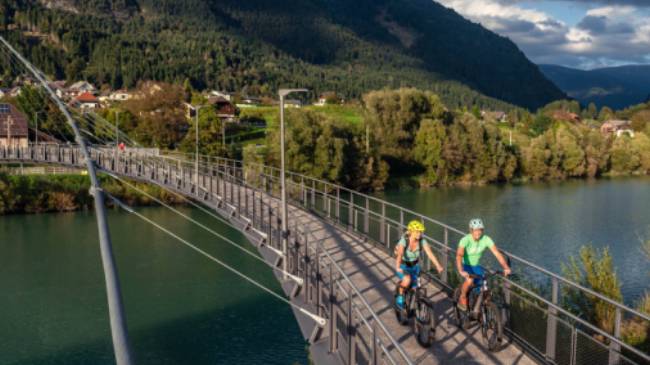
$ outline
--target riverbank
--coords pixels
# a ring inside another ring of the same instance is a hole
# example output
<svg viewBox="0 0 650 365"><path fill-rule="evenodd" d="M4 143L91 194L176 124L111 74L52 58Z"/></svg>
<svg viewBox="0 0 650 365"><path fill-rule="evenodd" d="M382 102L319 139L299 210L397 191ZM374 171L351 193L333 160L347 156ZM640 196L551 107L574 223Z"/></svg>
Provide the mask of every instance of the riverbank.
<svg viewBox="0 0 650 365"><path fill-rule="evenodd" d="M90 182L88 175L74 174L36 175L10 175L0 172L0 215L13 214L25 214L55 212L66 212L91 209L93 205L93 197L89 194ZM129 205L136 206L148 206L156 204L153 200L134 190L124 186L117 181L105 175L99 175L99 179L102 187L105 191L119 198ZM176 196L155 185L132 182L140 189L161 200L171 204L180 204L184 202ZM107 205L111 207L111 202L107 200Z"/></svg>

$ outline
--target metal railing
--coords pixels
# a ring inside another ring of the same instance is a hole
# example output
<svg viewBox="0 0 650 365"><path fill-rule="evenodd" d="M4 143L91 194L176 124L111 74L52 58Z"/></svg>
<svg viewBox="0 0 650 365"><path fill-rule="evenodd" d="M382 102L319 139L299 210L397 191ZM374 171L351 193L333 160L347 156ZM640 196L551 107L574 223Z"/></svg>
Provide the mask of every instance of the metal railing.
<svg viewBox="0 0 650 365"><path fill-rule="evenodd" d="M624 305L515 255L502 251L510 259L517 273L526 280L517 281L502 279L500 286L504 299L504 312L507 316L507 330L514 339L547 363L564 364L641 364L650 363L650 355L622 340L623 323L634 321L650 326L650 316ZM420 219L427 228L426 238L433 243L442 264L447 268L439 283L451 290L460 280L453 269L453 259L455 252L450 243L455 242L466 233L441 222L383 200L324 181L300 174L288 172L288 195L291 202L332 223L382 247L390 253L396 240L404 231L406 222L412 219ZM218 174L224 174L232 179L231 190L234 184L257 189L260 195L265 194L275 197L279 196L279 169L259 164L244 165L241 161L207 156L201 156L200 173L203 177ZM596 301L610 308L612 319L609 329L592 322L571 310L571 294ZM149 163L165 164L169 174L173 171L182 174L182 181L193 181L193 170L195 166L190 159L180 159L177 155L170 159L163 155L158 159L147 157ZM48 155L56 154L58 163L75 162L75 149L60 148ZM20 153L23 159L38 159L43 152L30 148ZM124 153L121 158L136 158L131 154ZM423 264L428 270L431 264L425 259ZM7 159L6 149L0 159ZM109 160L114 157L104 156Z"/></svg>
<svg viewBox="0 0 650 365"><path fill-rule="evenodd" d="M91 150L91 157L101 170L160 185L214 207L224 215L242 222L241 229L251 240L268 249L282 259L288 260L292 275L304 278L301 290L306 305L313 307L318 315L328 319L327 332L330 352L338 355L345 364L367 363L372 364L413 364L408 355L390 333L360 292L338 264L323 247L321 243L309 238L309 234L293 230L289 236L292 246L285 255L282 251L279 206L265 190L246 183L242 169L223 164L201 166L199 178L195 179L195 165L189 162L126 151L117 152L103 148ZM70 166L81 166L85 163L80 152L75 146L39 146L20 149L0 149L0 160L58 164ZM317 340L324 329L316 328L311 340Z"/></svg>
<svg viewBox="0 0 650 365"><path fill-rule="evenodd" d="M650 326L650 316L627 306L509 252L503 251L521 279L517 281L500 279L507 316L507 331L524 347L533 351L538 358L548 363L565 364L650 364L650 355L624 341L622 336L623 324L634 322ZM439 221L381 199L321 180L297 173L287 172L289 198L291 202L343 228L375 243L391 253L395 243L405 230L405 223L412 219L420 219L427 228L426 238L434 243L442 264L447 268L439 283L451 290L460 281L453 264L455 250L451 244L457 241L467 233ZM248 183L260 187L270 195L279 196L279 169L265 165L251 163L244 165L242 161L210 156L200 156L200 164L204 169L214 165L227 167ZM606 306L612 318L608 327L594 323L572 310L572 295ZM193 160L193 155L185 155L186 160ZM429 269L431 264L425 259L424 265Z"/></svg>

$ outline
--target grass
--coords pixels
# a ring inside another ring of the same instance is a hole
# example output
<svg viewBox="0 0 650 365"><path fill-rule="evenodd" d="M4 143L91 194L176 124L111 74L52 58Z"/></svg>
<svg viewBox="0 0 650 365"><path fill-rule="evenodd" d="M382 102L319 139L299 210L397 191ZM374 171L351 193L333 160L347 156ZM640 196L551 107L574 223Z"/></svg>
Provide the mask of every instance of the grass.
<svg viewBox="0 0 650 365"><path fill-rule="evenodd" d="M310 106L304 107L305 110L309 110L322 113L332 118L332 119L350 123L353 124L359 124L363 122L363 112L361 107L357 105L345 104L343 105L336 105L314 106Z"/></svg>
<svg viewBox="0 0 650 365"><path fill-rule="evenodd" d="M357 105L347 104L342 105L334 105L316 106L312 105L303 107L299 110L306 110L321 113L335 120L353 124L359 124L363 122L363 112L361 107ZM269 127L277 124L279 120L279 107L275 106L258 106L260 107L242 108L241 111L240 117L248 116L260 118L264 119Z"/></svg>

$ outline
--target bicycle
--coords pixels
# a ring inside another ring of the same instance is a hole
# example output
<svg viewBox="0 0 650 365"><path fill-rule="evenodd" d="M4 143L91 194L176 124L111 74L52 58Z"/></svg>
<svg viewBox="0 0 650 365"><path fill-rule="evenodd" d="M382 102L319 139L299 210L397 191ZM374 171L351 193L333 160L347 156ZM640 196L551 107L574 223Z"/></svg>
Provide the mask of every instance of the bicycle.
<svg viewBox="0 0 650 365"><path fill-rule="evenodd" d="M494 352L498 350L503 340L503 333L504 321L499 306L492 299L492 292L488 285L488 279L494 276L499 275L503 276L503 271L497 271L484 275L476 275L470 274L470 278L483 280L480 286L474 285L470 290L468 297L467 311L462 311L458 306L461 291L460 287L454 291L453 302L457 326L462 329L467 329L472 320L478 321L481 329L482 337L489 351Z"/></svg>
<svg viewBox="0 0 650 365"><path fill-rule="evenodd" d="M404 292L404 304L401 308L394 304L397 322L403 325L407 325L411 322L413 332L416 336L418 343L425 348L431 346L435 338L436 318L433 303L428 298L426 289L421 284L422 278L427 277L423 272L417 281L417 283ZM394 303L399 293L400 281L396 281Z"/></svg>

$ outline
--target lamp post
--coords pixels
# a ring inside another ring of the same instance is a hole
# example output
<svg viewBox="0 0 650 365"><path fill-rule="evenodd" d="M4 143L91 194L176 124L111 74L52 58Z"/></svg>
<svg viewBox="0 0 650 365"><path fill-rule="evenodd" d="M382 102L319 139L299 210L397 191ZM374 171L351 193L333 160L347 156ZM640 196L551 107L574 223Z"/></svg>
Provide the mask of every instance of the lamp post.
<svg viewBox="0 0 650 365"><path fill-rule="evenodd" d="M282 248L284 256L282 261L283 261L284 278L287 279L287 256L288 252L287 248L288 244L288 227L287 218L288 214L287 207L287 197L285 175L285 150L284 105L284 98L291 93L303 92L304 93L309 91L306 89L280 89L278 92L280 99L280 134L281 168L281 195L282 209L281 213L282 217Z"/></svg>
<svg viewBox="0 0 650 365"><path fill-rule="evenodd" d="M34 112L35 128L35 144L37 148L38 146L38 115L42 112L40 111L36 111Z"/></svg>
<svg viewBox="0 0 650 365"><path fill-rule="evenodd" d="M208 106L209 105L199 105L191 107L195 112L195 192L198 196L198 182L199 160L199 115L201 108Z"/></svg>
<svg viewBox="0 0 650 365"><path fill-rule="evenodd" d="M115 134L116 132L115 140L115 144L116 148L118 148L119 142L119 117L120 111L116 111L115 124Z"/></svg>

